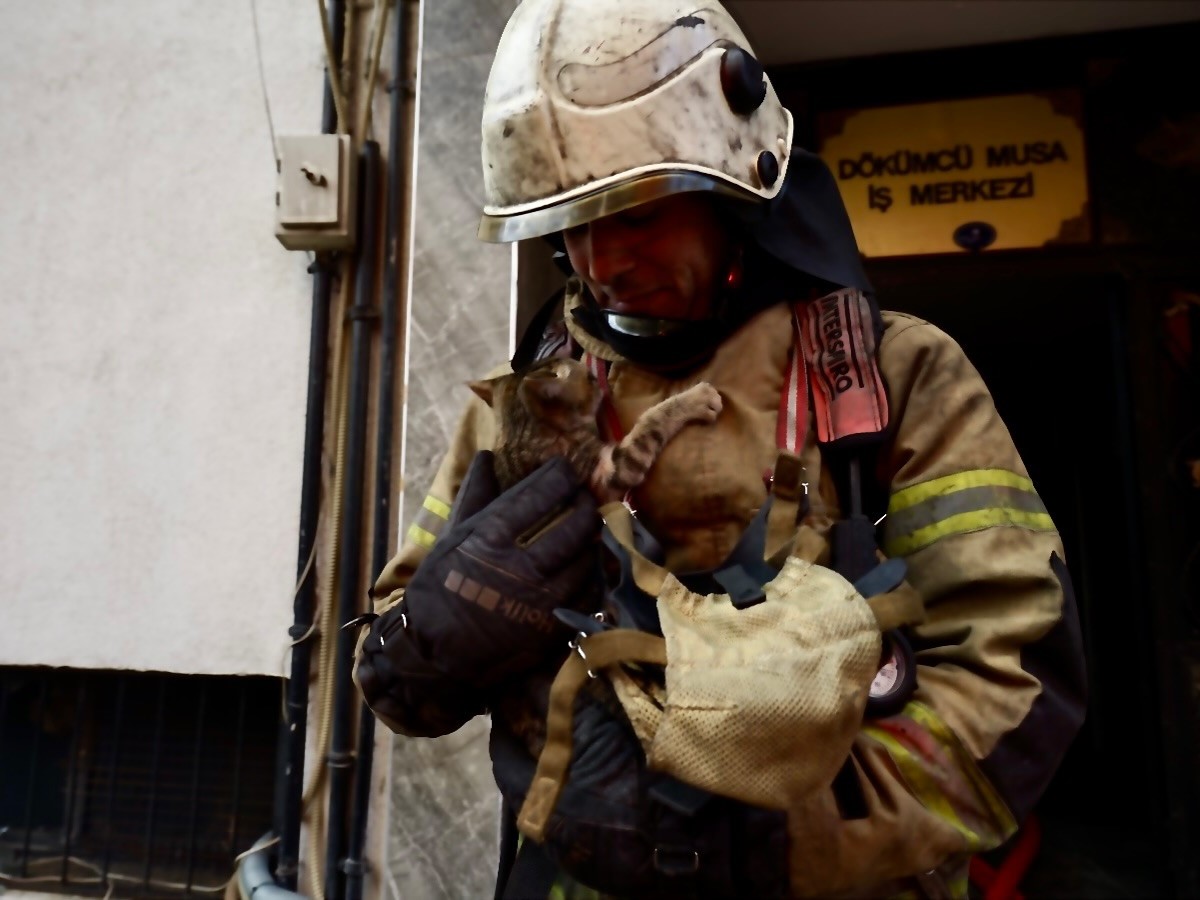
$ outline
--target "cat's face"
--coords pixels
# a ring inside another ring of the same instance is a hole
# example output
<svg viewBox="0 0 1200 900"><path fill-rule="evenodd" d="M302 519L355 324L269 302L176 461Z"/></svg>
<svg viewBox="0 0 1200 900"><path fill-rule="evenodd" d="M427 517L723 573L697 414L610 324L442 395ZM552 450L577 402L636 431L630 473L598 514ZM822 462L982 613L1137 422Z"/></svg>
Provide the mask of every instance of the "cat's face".
<svg viewBox="0 0 1200 900"><path fill-rule="evenodd" d="M565 430L593 424L603 396L594 377L583 363L572 359L550 358L536 363L522 373L511 374L470 385L473 391L492 406L502 420L511 420L519 411L514 407L519 404L535 418Z"/></svg>

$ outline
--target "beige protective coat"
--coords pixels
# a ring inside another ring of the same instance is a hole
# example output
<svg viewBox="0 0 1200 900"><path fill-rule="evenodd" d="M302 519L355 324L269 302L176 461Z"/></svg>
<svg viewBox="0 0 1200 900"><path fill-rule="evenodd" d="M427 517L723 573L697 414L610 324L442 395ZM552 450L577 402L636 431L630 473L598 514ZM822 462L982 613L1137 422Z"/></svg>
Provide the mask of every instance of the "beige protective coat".
<svg viewBox="0 0 1200 900"><path fill-rule="evenodd" d="M1064 552L982 380L954 342L933 326L909 316L885 313L879 363L891 405L891 435L878 458L877 476L892 494L884 551L906 556L910 583L926 601L927 621L915 630L921 646L917 694L900 715L828 736L852 761L867 816L844 819L830 786L813 793L789 816L794 896L882 896L916 888L931 894L965 896L968 855L1000 845L1017 827L1009 805L1029 804L1042 775L992 765L1011 758L1013 742L1023 746L1046 698L1066 705L1054 728L1077 728L1082 700L1070 692L1060 698L1023 663L1023 657L1049 644L1048 636L1064 618L1064 591L1051 563ZM586 349L612 361L609 378L615 405L625 426L652 404L698 381L709 381L721 391L725 408L715 425L689 427L669 444L634 499L641 520L665 547L667 567L675 571L713 567L722 561L767 496L764 476L774 463L776 414L792 337L789 309L782 305L764 310L728 339L706 365L678 381L636 368L587 335L573 334ZM472 400L429 493L435 506L452 502L469 463L492 440L489 409ZM436 517L425 516L380 579L375 590L377 611L395 603L438 528ZM813 507L806 523L823 534L840 514L838 499L810 427L803 457ZM1018 757L1049 775L1058 763L1058 753ZM1050 652L1049 662L1074 671L1077 661Z"/></svg>

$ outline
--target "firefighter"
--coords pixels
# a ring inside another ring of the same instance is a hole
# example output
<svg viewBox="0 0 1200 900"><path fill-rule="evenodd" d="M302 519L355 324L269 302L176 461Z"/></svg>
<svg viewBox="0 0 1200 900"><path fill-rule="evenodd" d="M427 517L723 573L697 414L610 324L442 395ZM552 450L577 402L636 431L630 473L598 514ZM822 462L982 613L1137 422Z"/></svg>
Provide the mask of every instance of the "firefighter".
<svg viewBox="0 0 1200 900"><path fill-rule="evenodd" d="M492 242L547 238L562 247L573 271L558 312L523 343L519 363L549 353L584 355L606 386L609 431L618 432L650 405L703 380L718 387L725 407L715 424L687 428L669 444L632 501L670 571L692 572L720 566L767 503L781 459L798 459L803 475L801 522L825 536L853 514L880 517L882 553L905 560L908 583L924 600L925 621L911 630L918 686L902 707L826 738L845 764L786 814L783 882L755 896L899 895L966 896L969 857L1002 844L1034 808L1083 719L1085 687L1079 627L1059 536L978 373L949 336L916 317L877 311L835 182L818 157L793 144L793 123L737 25L715 1L696 6L676 0L523 0L500 38L485 96L482 149L485 202L479 236ZM593 558L598 521L592 497L564 467L549 464L508 492L497 493L485 454L494 438L491 411L475 399L465 412L418 520L374 589L378 618L360 640L355 677L376 715L399 734L436 737L499 705L525 673L558 665L569 633L545 626L552 611L601 592ZM571 848L554 852L563 896L594 896L570 874ZM429 563L434 546L442 563L476 574L477 588L466 592ZM521 528L559 510L533 543L514 541ZM717 897L693 879L680 893ZM833 685L848 696L867 688Z"/></svg>

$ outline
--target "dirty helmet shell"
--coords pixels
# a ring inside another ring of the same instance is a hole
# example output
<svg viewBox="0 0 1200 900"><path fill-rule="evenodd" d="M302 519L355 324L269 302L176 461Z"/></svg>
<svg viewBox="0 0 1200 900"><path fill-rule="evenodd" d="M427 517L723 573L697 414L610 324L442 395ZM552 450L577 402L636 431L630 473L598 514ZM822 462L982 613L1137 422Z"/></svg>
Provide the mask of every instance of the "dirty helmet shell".
<svg viewBox="0 0 1200 900"><path fill-rule="evenodd" d="M770 201L782 190L790 160L793 124L738 26L718 2L708 0L523 0L508 22L496 50L485 94L482 124L482 155L485 201L478 237L487 241L508 242L554 233L673 193L702 190L752 202Z"/></svg>

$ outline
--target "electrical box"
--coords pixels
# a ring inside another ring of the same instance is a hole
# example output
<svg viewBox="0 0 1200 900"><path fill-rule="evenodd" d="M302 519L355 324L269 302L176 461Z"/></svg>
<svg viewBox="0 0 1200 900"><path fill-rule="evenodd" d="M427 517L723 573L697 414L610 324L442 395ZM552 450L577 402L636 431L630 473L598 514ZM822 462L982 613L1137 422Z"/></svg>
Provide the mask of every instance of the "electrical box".
<svg viewBox="0 0 1200 900"><path fill-rule="evenodd" d="M309 250L314 251L347 249L353 246L355 238L355 209L357 166L351 150L350 137L343 134L279 137L276 236L288 250Z"/></svg>

